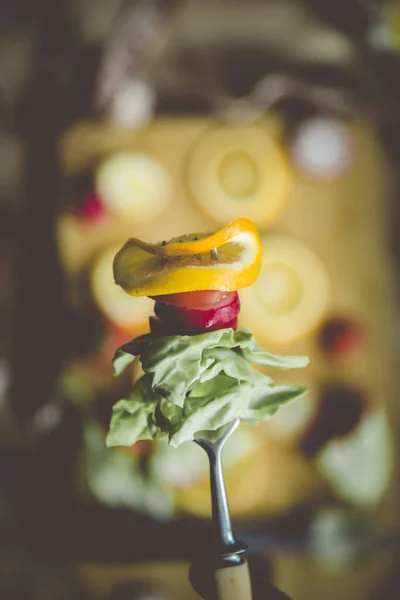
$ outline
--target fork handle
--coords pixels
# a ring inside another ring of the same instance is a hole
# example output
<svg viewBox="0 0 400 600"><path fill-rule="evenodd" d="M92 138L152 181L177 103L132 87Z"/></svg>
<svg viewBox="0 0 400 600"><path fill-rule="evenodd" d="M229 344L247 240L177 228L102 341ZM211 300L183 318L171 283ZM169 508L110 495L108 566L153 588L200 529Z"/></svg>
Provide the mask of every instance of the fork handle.
<svg viewBox="0 0 400 600"><path fill-rule="evenodd" d="M235 565L227 566L217 569L214 573L215 591L216 593L215 600L252 600L252 596L250 576L247 561L243 561L242 563Z"/></svg>

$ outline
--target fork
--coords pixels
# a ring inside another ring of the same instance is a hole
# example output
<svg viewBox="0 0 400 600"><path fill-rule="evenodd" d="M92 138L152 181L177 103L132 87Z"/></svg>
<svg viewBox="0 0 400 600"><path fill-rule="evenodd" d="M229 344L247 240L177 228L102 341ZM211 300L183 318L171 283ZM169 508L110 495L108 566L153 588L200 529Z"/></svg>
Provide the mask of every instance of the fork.
<svg viewBox="0 0 400 600"><path fill-rule="evenodd" d="M206 451L209 460L210 472L212 515L212 528L214 547L216 554L216 568L214 572L214 583L216 600L252 600L252 594L248 565L246 561L241 555L247 547L242 541L236 541L233 535L222 466L222 451L225 444L240 422L238 418L215 431L198 432L193 440Z"/></svg>

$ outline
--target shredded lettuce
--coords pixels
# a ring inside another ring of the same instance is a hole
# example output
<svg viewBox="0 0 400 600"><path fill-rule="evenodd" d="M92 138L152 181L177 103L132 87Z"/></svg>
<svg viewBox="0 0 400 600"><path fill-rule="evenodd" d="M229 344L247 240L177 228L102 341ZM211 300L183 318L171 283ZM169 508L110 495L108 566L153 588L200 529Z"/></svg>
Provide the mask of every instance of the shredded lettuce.
<svg viewBox="0 0 400 600"><path fill-rule="evenodd" d="M306 391L304 387L292 385L274 385L271 377L253 368L252 363L274 369L302 368L308 365L308 358L303 356L276 356L263 351L248 329L224 329L193 336L170 336L157 338L147 335L138 337L118 349L113 359L114 375L120 375L135 359L140 359L144 374L135 384L129 397L121 400L114 406L107 441L108 446L132 445L137 441L147 439L164 439L175 447L192 440L198 431L215 430L238 417L243 422L254 424L270 418L283 405L303 395Z"/></svg>

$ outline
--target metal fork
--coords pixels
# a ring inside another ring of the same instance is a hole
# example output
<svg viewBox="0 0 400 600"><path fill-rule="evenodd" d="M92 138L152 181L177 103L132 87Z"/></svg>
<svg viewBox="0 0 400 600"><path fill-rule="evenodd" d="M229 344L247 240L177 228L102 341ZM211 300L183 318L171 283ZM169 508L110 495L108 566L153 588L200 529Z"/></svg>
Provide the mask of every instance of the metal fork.
<svg viewBox="0 0 400 600"><path fill-rule="evenodd" d="M247 545L240 541L235 540L232 529L222 466L222 449L229 438L239 425L240 420L236 419L215 431L199 432L193 440L206 451L209 460L210 472L212 515L212 525L214 541L215 561L214 577L215 595L216 600L252 600L251 586L247 562L239 555L246 550Z"/></svg>
<svg viewBox="0 0 400 600"><path fill-rule="evenodd" d="M238 427L240 420L236 419L229 424L214 431L209 431L199 432L193 440L206 451L209 460L210 470L213 536L217 551L220 556L228 556L242 552L246 549L246 545L240 542L236 542L233 535L222 466L222 451L224 446L231 435Z"/></svg>

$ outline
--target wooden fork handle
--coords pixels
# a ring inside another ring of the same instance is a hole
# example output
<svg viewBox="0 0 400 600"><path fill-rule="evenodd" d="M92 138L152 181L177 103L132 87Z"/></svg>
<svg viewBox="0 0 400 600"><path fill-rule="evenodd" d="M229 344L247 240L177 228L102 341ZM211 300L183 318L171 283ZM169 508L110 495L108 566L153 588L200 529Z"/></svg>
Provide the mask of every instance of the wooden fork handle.
<svg viewBox="0 0 400 600"><path fill-rule="evenodd" d="M251 581L247 561L243 561L241 564L226 566L216 569L214 573L215 591L215 600L252 600Z"/></svg>
<svg viewBox="0 0 400 600"><path fill-rule="evenodd" d="M192 563L189 570L189 578L194 590L205 600L253 600L257 599L270 600L291 600L284 593L271 584L267 567L263 564L261 568L254 569L255 565L254 558L250 558L251 569L243 557L236 565L223 560L212 560L203 556Z"/></svg>

